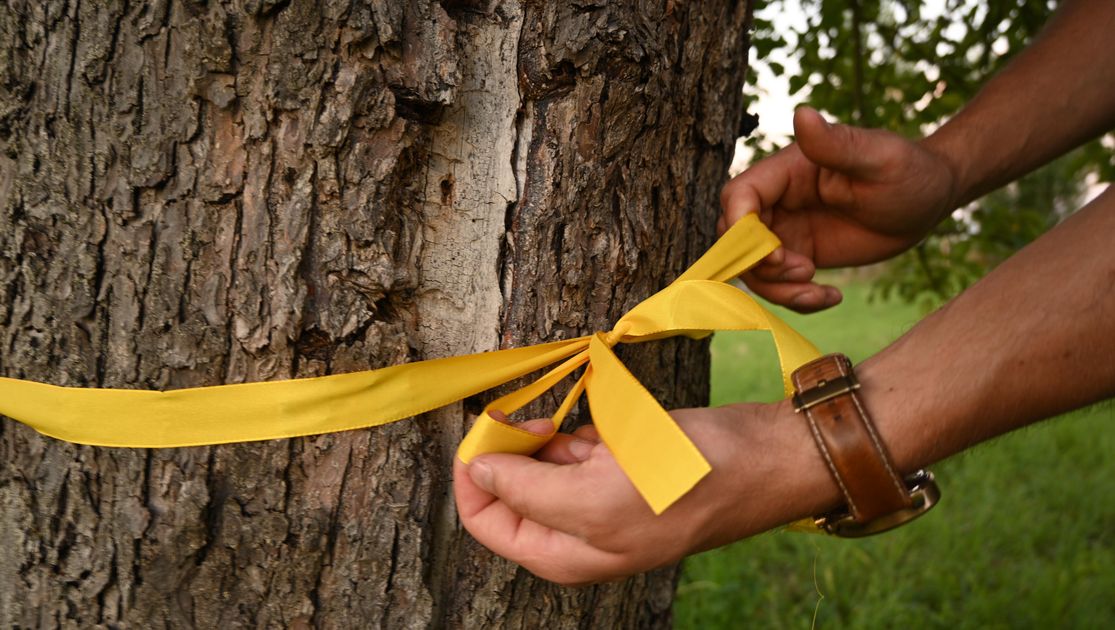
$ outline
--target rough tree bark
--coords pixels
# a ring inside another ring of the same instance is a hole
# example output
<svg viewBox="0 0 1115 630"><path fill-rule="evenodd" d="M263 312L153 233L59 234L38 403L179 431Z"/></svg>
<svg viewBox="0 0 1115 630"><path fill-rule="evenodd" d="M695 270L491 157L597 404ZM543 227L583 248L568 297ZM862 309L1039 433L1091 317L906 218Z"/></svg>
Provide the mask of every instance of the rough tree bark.
<svg viewBox="0 0 1115 630"><path fill-rule="evenodd" d="M9 0L0 7L0 368L8 376L79 386L169 388L319 375L563 338L609 327L616 316L668 282L712 242L716 202L741 114L740 86L746 61L746 2L664 0L562 3L470 0L218 0ZM669 624L674 568L598 588L570 590L542 582L480 548L458 525L451 500L449 465L456 444L482 400L473 400L393 426L317 437L205 448L138 450L84 447L47 439L8 419L0 423L0 624L6 627L651 627ZM701 404L707 392L707 348L700 343L677 341L621 350L655 395L669 406Z"/></svg>

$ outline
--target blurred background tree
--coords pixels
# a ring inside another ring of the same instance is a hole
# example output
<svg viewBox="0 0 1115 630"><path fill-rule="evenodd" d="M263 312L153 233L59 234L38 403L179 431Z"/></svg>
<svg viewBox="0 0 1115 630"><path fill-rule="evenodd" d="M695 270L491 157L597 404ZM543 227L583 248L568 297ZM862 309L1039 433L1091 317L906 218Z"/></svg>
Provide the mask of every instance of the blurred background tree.
<svg viewBox="0 0 1115 630"><path fill-rule="evenodd" d="M941 0L934 2L898 0L770 0L753 18L753 67L787 79L791 96L824 112L829 118L861 126L884 128L918 138L932 131L970 100L988 77L1001 68L1037 34L1058 3L1047 0ZM1089 143L1019 180L957 211L915 248L885 265L874 283L873 296L896 297L930 310L968 286L1081 205L1100 182L1110 182L1115 174L1109 137ZM770 139L757 136L745 141L758 158L779 148ZM795 27L778 18L790 11L804 17ZM760 87L751 80L749 97L756 98Z"/></svg>

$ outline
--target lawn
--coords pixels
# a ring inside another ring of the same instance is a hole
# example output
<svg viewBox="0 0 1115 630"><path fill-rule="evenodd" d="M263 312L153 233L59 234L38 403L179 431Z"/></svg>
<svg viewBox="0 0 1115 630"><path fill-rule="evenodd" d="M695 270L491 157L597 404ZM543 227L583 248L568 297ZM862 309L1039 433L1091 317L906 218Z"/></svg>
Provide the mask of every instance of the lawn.
<svg viewBox="0 0 1115 630"><path fill-rule="evenodd" d="M869 628L1101 628L1115 623L1115 463L1115 412L1109 402L1000 438L933 467L943 492L942 503L918 522L873 539L851 540L775 531L691 558L686 563L674 610L677 628L811 628ZM914 308L892 302L869 303L863 284L847 287L845 303L831 312L809 316L777 312L825 351L842 351L861 361L912 326L919 316ZM742 400L774 400L782 394L773 346L765 333L719 333L713 341L712 403L719 404Z"/></svg>

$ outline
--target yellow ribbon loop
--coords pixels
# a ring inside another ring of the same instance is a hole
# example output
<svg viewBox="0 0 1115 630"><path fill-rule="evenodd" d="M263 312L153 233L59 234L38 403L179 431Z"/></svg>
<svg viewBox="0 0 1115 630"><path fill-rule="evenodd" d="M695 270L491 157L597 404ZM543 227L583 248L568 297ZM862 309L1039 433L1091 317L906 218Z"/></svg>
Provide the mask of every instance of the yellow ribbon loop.
<svg viewBox="0 0 1115 630"><path fill-rule="evenodd" d="M283 438L377 426L417 415L556 364L539 379L490 403L459 446L458 455L466 463L479 454L497 452L533 454L553 436L534 434L494 420L488 412L498 410L509 415L534 400L581 367L586 368L551 419L555 431L583 393L587 393L591 413L602 439L637 489L656 513L661 513L710 471L709 464L668 414L628 370L611 349L618 343L637 343L679 335L701 338L716 330L769 330L775 339L787 393L791 392L789 373L820 354L815 347L744 292L727 283L779 246L779 240L751 214L737 223L677 280L624 315L611 331L553 343L407 364L369 371L312 378L159 391L62 387L0 377L0 412L49 436L77 443L119 447L178 447Z"/></svg>

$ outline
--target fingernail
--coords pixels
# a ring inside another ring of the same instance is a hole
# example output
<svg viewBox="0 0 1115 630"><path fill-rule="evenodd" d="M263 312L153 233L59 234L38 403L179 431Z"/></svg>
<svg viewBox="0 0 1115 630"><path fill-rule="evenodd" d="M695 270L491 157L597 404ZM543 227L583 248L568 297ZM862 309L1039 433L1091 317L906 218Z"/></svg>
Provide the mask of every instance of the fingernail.
<svg viewBox="0 0 1115 630"><path fill-rule="evenodd" d="M784 271L780 276L780 280L792 282L802 282L810 280L812 277L812 271L807 267L794 267Z"/></svg>
<svg viewBox="0 0 1115 630"><path fill-rule="evenodd" d="M520 424L514 425L519 428L532 433L540 435L548 435L553 432L552 420L546 419L535 419L519 423Z"/></svg>
<svg viewBox="0 0 1115 630"><path fill-rule="evenodd" d="M490 465L482 461L475 461L469 467L469 475L473 482L478 486L488 492L493 492L493 471Z"/></svg>
<svg viewBox="0 0 1115 630"><path fill-rule="evenodd" d="M577 459L582 461L588 459L595 445L595 443L584 440L576 439L569 443L569 450Z"/></svg>

